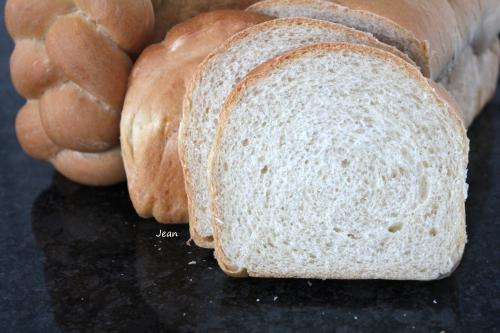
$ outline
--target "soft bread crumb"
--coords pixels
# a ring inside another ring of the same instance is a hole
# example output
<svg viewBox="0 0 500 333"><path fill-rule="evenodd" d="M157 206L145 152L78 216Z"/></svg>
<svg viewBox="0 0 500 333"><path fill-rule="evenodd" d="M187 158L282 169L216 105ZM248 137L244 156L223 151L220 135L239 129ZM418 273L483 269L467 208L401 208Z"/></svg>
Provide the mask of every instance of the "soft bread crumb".
<svg viewBox="0 0 500 333"><path fill-rule="evenodd" d="M216 251L220 265L234 274L244 271L253 276L320 278L406 279L425 280L441 278L451 272L461 259L465 243L464 186L467 166L468 142L462 122L445 102L440 99L417 70L387 53L372 48L350 44L324 44L297 50L276 59L256 70L237 86L225 105L212 153L209 175L212 189L214 218L224 220L224 225L216 225Z"/></svg>

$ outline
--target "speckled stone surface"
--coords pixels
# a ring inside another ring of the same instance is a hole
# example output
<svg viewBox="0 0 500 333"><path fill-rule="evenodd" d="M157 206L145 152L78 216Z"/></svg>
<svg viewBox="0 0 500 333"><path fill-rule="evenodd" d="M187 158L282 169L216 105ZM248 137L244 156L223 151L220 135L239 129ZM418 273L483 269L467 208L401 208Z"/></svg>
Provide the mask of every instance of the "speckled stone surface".
<svg viewBox="0 0 500 333"><path fill-rule="evenodd" d="M70 182L54 172L50 165L29 159L21 150L14 135L14 116L23 102L11 86L8 73L8 56L13 46L7 36L2 22L0 34L0 143L0 332L76 332L85 331L152 332L169 331L266 332L320 331L337 332L491 332L500 330L500 93L470 129L471 159L469 172L470 194L467 202L468 242L463 262L450 278L433 282L347 281L236 279L226 277L218 268L211 251L187 246L188 231L186 226L160 226L153 221L138 219L132 208L124 185L104 189L83 187ZM177 237L160 239L155 236L161 230L179 233Z"/></svg>

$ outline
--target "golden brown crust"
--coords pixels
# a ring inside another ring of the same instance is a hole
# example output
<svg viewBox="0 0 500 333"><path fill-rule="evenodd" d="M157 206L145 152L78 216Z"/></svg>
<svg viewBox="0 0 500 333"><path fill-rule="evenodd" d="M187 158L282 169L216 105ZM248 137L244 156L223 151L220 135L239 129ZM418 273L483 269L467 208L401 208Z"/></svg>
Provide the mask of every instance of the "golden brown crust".
<svg viewBox="0 0 500 333"><path fill-rule="evenodd" d="M54 144L47 135L40 120L37 101L29 101L18 113L16 119L16 130L20 144L26 152L33 158L51 161L58 170L60 172L73 181L89 185L100 186L110 185L119 182L124 178L124 174L118 171L123 170L120 152L118 148L99 154L87 154L66 149L62 149Z"/></svg>
<svg viewBox="0 0 500 333"><path fill-rule="evenodd" d="M73 83L66 83L46 90L40 100L40 118L47 134L56 145L69 149L84 152L100 152L108 150L119 144L119 129L120 113L105 107L96 100L92 98Z"/></svg>
<svg viewBox="0 0 500 333"><path fill-rule="evenodd" d="M153 41L158 42L164 39L166 32L175 25L205 12L223 9L243 9L259 0L153 0L153 4L155 9L155 13L156 17Z"/></svg>
<svg viewBox="0 0 500 333"><path fill-rule="evenodd" d="M128 76L132 65L130 58L122 51L112 44L105 36L100 33L88 22L80 16L66 16L57 20L47 33L45 41L47 52L52 62L63 71L66 77L87 91L98 99L116 109L121 108L126 89Z"/></svg>
<svg viewBox="0 0 500 333"><path fill-rule="evenodd" d="M58 153L61 149L54 144L46 134L40 119L38 107L38 101L34 100L35 101L28 101L20 110L16 117L16 133L20 144L24 151L33 158L37 159L48 160Z"/></svg>
<svg viewBox="0 0 500 333"><path fill-rule="evenodd" d="M17 45L11 59L11 71L14 84L19 93L31 100L19 113L16 129L22 147L33 157L51 161L58 170L75 181L91 185L107 185L124 180L124 170L117 147L118 141L119 113L122 106L132 62L127 52L138 52L150 38L154 23L154 14L151 0L112 0L108 1L86 0L8 0L5 11L7 28Z"/></svg>
<svg viewBox="0 0 500 333"><path fill-rule="evenodd" d="M218 193L213 179L215 175L215 165L219 155L222 137L233 107L240 99L244 90L257 84L260 80L285 64L308 54L324 52L354 52L379 58L385 61L394 63L420 84L423 89L432 92L437 102L442 104L461 132L464 139L464 156L468 155L468 141L465 128L459 111L454 108L456 103L446 92L446 99L443 99L445 93L438 86L437 90L431 85L430 81L423 76L418 69L400 58L382 50L363 45L342 43L330 43L328 44L316 44L295 50L273 59L259 66L244 78L233 90L226 101L219 117L219 124L211 153L209 157L208 170L212 209L212 224L214 232L216 258L220 267L230 276L245 276L244 274L256 277L281 277L270 274L247 272L244 267L239 267L232 263L224 252L220 238L221 229L218 222L217 203ZM352 276L344 277L338 274L334 276L326 276L322 278L352 279ZM465 243L465 233L463 237ZM292 275L286 277L293 277Z"/></svg>
<svg viewBox="0 0 500 333"><path fill-rule="evenodd" d="M233 34L239 31L269 18L263 15L241 11L221 10L200 15L176 26L167 35L163 43L151 46L144 51L136 63L132 73L123 111L121 124L123 157L126 168L130 195L135 208L140 215L146 217L154 217L161 223L186 223L188 218L188 199L185 192L183 173L178 154L178 132L186 83L190 79L199 63L216 47Z"/></svg>
<svg viewBox="0 0 500 333"><path fill-rule="evenodd" d="M107 186L115 184L122 181L125 177L125 174L120 149L118 147L102 153L85 153L69 150L63 150L53 157L51 161L59 172L68 178L76 182L93 186Z"/></svg>
<svg viewBox="0 0 500 333"><path fill-rule="evenodd" d="M104 1L86 0L75 0L76 5L94 22L97 22L120 48L128 52L137 53L141 51L150 37L152 31L154 27L154 15L153 6L150 0L108 0Z"/></svg>
<svg viewBox="0 0 500 333"><path fill-rule="evenodd" d="M61 15L64 15L76 10L72 0L8 0L5 9L5 19L7 28L10 34L14 39L33 38L38 38L42 37L56 18Z"/></svg>
<svg viewBox="0 0 500 333"><path fill-rule="evenodd" d="M11 76L14 86L19 93L27 98L38 98L43 94L45 90L63 79L63 73L58 69L53 66L49 59L43 42L33 39L26 39L18 41L12 54L10 60Z"/></svg>

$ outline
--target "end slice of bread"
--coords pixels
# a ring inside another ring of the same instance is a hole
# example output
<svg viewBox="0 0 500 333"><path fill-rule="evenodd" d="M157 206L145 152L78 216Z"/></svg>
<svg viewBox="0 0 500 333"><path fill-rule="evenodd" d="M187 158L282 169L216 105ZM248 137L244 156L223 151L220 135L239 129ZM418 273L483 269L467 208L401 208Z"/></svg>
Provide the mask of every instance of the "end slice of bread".
<svg viewBox="0 0 500 333"><path fill-rule="evenodd" d="M209 181L212 199L212 213L217 259L225 272L234 276L360 279L430 280L444 277L452 272L461 259L466 241L465 223L466 173L468 158L468 141L463 123L444 90L435 89L415 67L384 51L361 45L336 43L308 46L275 58L254 70L232 92L224 105L209 163Z"/></svg>
<svg viewBox="0 0 500 333"><path fill-rule="evenodd" d="M369 34L351 29L334 23L306 18L290 18L269 21L249 28L231 38L205 59L199 68L187 90L183 108L183 114L179 136L179 154L183 166L189 203L189 211L191 236L198 246L213 247L212 229L210 223L210 207L207 180L207 169L208 157L214 138L220 110L226 98L237 83L254 68L264 62L288 51L308 45L327 42L347 42L367 45L385 50L394 54L408 62L412 62L406 55L394 48L378 41Z"/></svg>

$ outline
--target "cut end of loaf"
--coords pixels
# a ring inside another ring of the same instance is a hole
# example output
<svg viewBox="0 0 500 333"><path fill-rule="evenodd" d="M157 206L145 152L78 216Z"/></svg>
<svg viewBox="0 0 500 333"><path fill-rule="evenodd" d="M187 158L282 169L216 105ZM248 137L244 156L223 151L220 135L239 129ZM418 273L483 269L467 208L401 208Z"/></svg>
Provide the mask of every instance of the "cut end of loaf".
<svg viewBox="0 0 500 333"><path fill-rule="evenodd" d="M233 276L245 271L249 276L311 278L424 280L438 279L450 274L460 261L465 245L465 207L468 142L462 122L447 102L440 97L418 70L390 54L368 47L350 44L325 44L303 48L277 58L261 66L239 84L226 102L210 159L209 182L211 188L217 257L222 268Z"/></svg>

